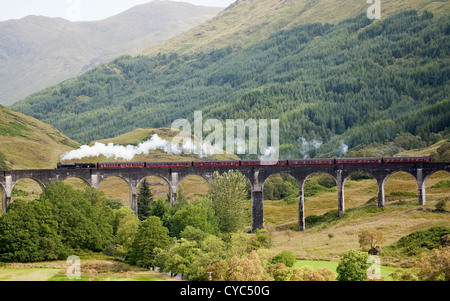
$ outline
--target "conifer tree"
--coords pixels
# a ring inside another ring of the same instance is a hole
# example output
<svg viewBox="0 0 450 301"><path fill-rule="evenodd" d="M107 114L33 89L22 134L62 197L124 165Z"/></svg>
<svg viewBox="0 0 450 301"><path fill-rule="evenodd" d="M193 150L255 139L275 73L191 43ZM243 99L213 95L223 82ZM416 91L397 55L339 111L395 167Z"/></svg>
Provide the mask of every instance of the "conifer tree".
<svg viewBox="0 0 450 301"><path fill-rule="evenodd" d="M145 178L140 189L139 194L137 199L138 211L138 216L139 220L143 221L149 217L150 207L151 204L153 200L153 195L147 182Z"/></svg>

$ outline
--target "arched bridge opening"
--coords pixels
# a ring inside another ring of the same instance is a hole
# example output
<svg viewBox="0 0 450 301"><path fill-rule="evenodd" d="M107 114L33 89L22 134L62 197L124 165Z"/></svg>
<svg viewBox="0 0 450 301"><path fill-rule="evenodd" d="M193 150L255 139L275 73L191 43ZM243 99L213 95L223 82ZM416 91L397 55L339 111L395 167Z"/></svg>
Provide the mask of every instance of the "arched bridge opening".
<svg viewBox="0 0 450 301"><path fill-rule="evenodd" d="M114 200L119 200L122 204L124 206L132 207L130 196L132 191L130 184L127 180L121 177L117 176L109 176L99 181L98 189L106 194L107 199Z"/></svg>

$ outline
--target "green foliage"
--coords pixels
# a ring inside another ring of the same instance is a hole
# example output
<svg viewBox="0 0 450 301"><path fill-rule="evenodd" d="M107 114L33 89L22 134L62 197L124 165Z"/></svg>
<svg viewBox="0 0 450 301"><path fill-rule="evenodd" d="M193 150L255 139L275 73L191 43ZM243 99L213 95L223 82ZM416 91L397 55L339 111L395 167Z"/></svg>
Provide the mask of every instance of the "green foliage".
<svg viewBox="0 0 450 301"><path fill-rule="evenodd" d="M336 190L334 189L327 188L321 185L317 184L314 185L313 183L311 186L310 182L306 182L304 186L304 195L305 197L309 197L314 196L321 192L333 192Z"/></svg>
<svg viewBox="0 0 450 301"><path fill-rule="evenodd" d="M157 248L163 249L169 245L170 241L169 232L167 228L163 226L162 221L157 217L151 216L141 223L138 229L131 247L130 253L129 251L125 258L127 263L144 267L154 267L156 262Z"/></svg>
<svg viewBox="0 0 450 301"><path fill-rule="evenodd" d="M360 252L356 250L351 250L343 254L343 256L339 262L336 269L337 275L336 279L339 281L365 281L367 278L367 270L370 265L367 261L369 254L366 252Z"/></svg>
<svg viewBox="0 0 450 301"><path fill-rule="evenodd" d="M132 249L132 245L135 236L138 230L140 223L139 219L133 214L130 214L125 216L120 220L115 237L115 241L116 245L115 248L115 255L121 257L125 257Z"/></svg>
<svg viewBox="0 0 450 301"><path fill-rule="evenodd" d="M431 189L446 188L450 188L450 180L442 180L440 181L436 184L431 187Z"/></svg>
<svg viewBox="0 0 450 301"><path fill-rule="evenodd" d="M410 133L398 133L393 142L396 145L406 150L408 150L418 148L422 148L426 146L426 144L422 139L420 136L415 136Z"/></svg>
<svg viewBox="0 0 450 301"><path fill-rule="evenodd" d="M98 251L102 251L110 245L113 233L112 223L113 219L112 209L106 205L106 201L103 194L92 188L88 188L84 191L75 190L71 187L61 182L56 182L48 185L37 200L28 202L16 200L8 208L7 213L0 216L0 247L1 261L16 261L25 262L61 259L65 257L69 249Z"/></svg>
<svg viewBox="0 0 450 301"><path fill-rule="evenodd" d="M293 267L296 261L296 257L294 253L291 251L284 250L279 253L272 258L271 263L274 264L282 263L288 267Z"/></svg>
<svg viewBox="0 0 450 301"><path fill-rule="evenodd" d="M436 152L431 155L433 163L434 162L450 162L450 142L446 142L437 149Z"/></svg>
<svg viewBox="0 0 450 301"><path fill-rule="evenodd" d="M171 235L176 237L180 237L180 233L188 226L191 226L201 230L207 233L215 233L214 225L209 222L207 212L205 208L197 206L189 205L182 209L177 211L172 217L170 225Z"/></svg>
<svg viewBox="0 0 450 301"><path fill-rule="evenodd" d="M116 199L108 199L107 201L106 199L106 204L112 209L119 209L124 206L123 205L120 200Z"/></svg>
<svg viewBox="0 0 450 301"><path fill-rule="evenodd" d="M188 201L184 191L184 189L182 185L179 185L178 191L177 192L177 196L175 204L173 206L173 211L176 211L181 209L188 205Z"/></svg>
<svg viewBox="0 0 450 301"><path fill-rule="evenodd" d="M276 270L273 274L273 277L275 281L289 281L291 278L293 274L293 269L289 269L285 268L284 269L280 269Z"/></svg>
<svg viewBox="0 0 450 301"><path fill-rule="evenodd" d="M218 172L214 172L214 177L209 189L208 196L212 201L217 221L217 225L220 232L236 232L243 229L246 219L248 209L246 208L247 200L246 198L247 194L247 180L242 174L237 171L224 172L221 176Z"/></svg>
<svg viewBox="0 0 450 301"><path fill-rule="evenodd" d="M150 202L149 215L152 216L156 216L160 218L165 224L167 226L166 220L168 217L170 210L171 210L169 201L167 199L163 198L159 198L151 203Z"/></svg>
<svg viewBox="0 0 450 301"><path fill-rule="evenodd" d="M180 237L191 241L201 242L203 240L207 237L207 233L199 229L189 225L187 226L186 226L180 234Z"/></svg>
<svg viewBox="0 0 450 301"><path fill-rule="evenodd" d="M336 190L336 182L333 177L327 174L319 174L317 175L307 179L304 184L304 197L308 197L316 195L321 192L332 192Z"/></svg>
<svg viewBox="0 0 450 301"><path fill-rule="evenodd" d="M436 207L436 211L441 212L446 212L448 199L446 198L439 200L436 204L435 209Z"/></svg>
<svg viewBox="0 0 450 301"><path fill-rule="evenodd" d="M308 228L316 226L322 224L330 223L334 221L338 220L337 214L337 210L332 210L320 216L316 215L310 215L306 217L305 218L305 222Z"/></svg>
<svg viewBox="0 0 450 301"><path fill-rule="evenodd" d="M112 225L113 213L111 208L106 205L106 199L102 198L102 194L92 194L92 188L87 188L84 192L73 189L71 185L66 185L62 182L55 182L48 185L40 196L39 201L48 201L51 205L52 214L54 215L58 224L58 232L62 237L62 242L71 248L86 249L96 251L101 251L110 243L113 230Z"/></svg>
<svg viewBox="0 0 450 301"><path fill-rule="evenodd" d="M393 141L406 148L420 147L448 130L450 95L447 80L450 66L448 59L449 52L448 15L437 18L419 16L416 11L404 11L374 23L363 14L335 25L325 24L302 24L276 33L265 40L240 50L218 49L205 53L187 55L123 56L93 69L77 78L62 83L55 87L32 95L12 107L51 124L79 142L86 143L98 139L115 136L143 126L168 127L176 119L189 117L194 109L202 108L204 118L216 118L225 122L226 118L280 118L281 157L301 157L298 138L315 139L323 143L319 149L311 148L309 155L331 154L338 155L336 151L343 140L350 147ZM90 101L79 102L84 97Z"/></svg>
<svg viewBox="0 0 450 301"><path fill-rule="evenodd" d="M366 172L354 172L356 173L352 173L350 177L351 180L358 181L370 179L373 179L373 176Z"/></svg>
<svg viewBox="0 0 450 301"><path fill-rule="evenodd" d="M67 255L67 249L63 244L61 235L57 232L58 224L50 209L50 205L48 201L34 201L27 203L26 201L16 200L8 208L8 212L0 217L0 257L1 261L14 262L27 262L51 260L62 259Z"/></svg>
<svg viewBox="0 0 450 301"><path fill-rule="evenodd" d="M266 229L257 229L256 228L255 233L257 240L261 247L270 248L272 243L271 237L269 231Z"/></svg>
<svg viewBox="0 0 450 301"><path fill-rule="evenodd" d="M153 200L153 195L147 182L146 179L144 179L137 198L138 213L138 217L141 221L147 219L150 215L150 211L151 203Z"/></svg>
<svg viewBox="0 0 450 301"><path fill-rule="evenodd" d="M285 174L276 174L268 178L264 184L264 188L263 191L264 199L269 200L280 200L285 198L293 194L297 189L295 179L293 184L291 178L291 177Z"/></svg>
<svg viewBox="0 0 450 301"><path fill-rule="evenodd" d="M398 254L398 256L406 255L407 256L415 256L420 254L427 249L430 250L441 246L441 237L450 234L450 227L442 226L436 226L430 228L426 230L417 231L410 234L401 238L396 242L390 245L385 247L384 250L387 254Z"/></svg>
<svg viewBox="0 0 450 301"><path fill-rule="evenodd" d="M113 226L113 234L116 235L119 225L123 218L127 216L135 216L134 212L131 208L127 207L120 207L120 208L113 211L112 228Z"/></svg>

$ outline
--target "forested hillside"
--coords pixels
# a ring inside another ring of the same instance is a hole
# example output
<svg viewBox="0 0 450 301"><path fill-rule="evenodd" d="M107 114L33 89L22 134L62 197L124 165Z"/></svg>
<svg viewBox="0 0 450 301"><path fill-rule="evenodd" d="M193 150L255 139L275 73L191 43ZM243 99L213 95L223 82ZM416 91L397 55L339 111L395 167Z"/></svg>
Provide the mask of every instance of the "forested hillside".
<svg viewBox="0 0 450 301"><path fill-rule="evenodd" d="M178 117L192 120L194 110L202 110L204 119L213 117L224 121L228 118L280 119L280 139L283 157L298 157L301 153L302 141L316 139L321 147L315 150L317 154L334 151L342 142L350 147L394 140L398 133L408 132L426 141L447 135L450 117L449 54L450 16L435 17L427 11L420 16L416 11L410 10L373 22L363 14L336 24L306 24L276 33L269 38L243 50L234 50L230 47L193 55L161 54L156 56L120 57L80 76L31 96L13 106L16 110L35 117L58 128L71 138L82 143L118 135L139 127L169 127Z"/></svg>

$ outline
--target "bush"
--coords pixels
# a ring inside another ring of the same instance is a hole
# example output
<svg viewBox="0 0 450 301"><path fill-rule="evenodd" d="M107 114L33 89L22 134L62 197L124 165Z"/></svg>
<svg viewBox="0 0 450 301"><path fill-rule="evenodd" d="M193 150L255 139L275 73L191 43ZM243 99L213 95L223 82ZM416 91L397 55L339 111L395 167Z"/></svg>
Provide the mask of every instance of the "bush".
<svg viewBox="0 0 450 301"><path fill-rule="evenodd" d="M441 181L431 187L431 189L446 188L450 188L450 180L441 180Z"/></svg>
<svg viewBox="0 0 450 301"><path fill-rule="evenodd" d="M388 246L384 248L384 251L396 251L400 253L400 255L413 256L418 255L424 251L428 249L430 250L441 246L441 238L446 235L450 233L450 227L442 226L436 226L430 228L426 230L417 231L410 234L401 238L395 243Z"/></svg>
<svg viewBox="0 0 450 301"><path fill-rule="evenodd" d="M116 199L109 199L107 200L106 201L106 205L107 205L112 209L116 209L116 210L121 208L122 206L123 208L123 205L120 200Z"/></svg>
<svg viewBox="0 0 450 301"><path fill-rule="evenodd" d="M434 249L431 251L424 253L420 258L416 260L412 269L406 271L398 270L391 274L391 276L394 280L407 281L419 280L420 281L450 281L450 247L446 247L444 248Z"/></svg>
<svg viewBox="0 0 450 301"><path fill-rule="evenodd" d="M285 269L280 269L276 270L273 274L273 277L275 281L289 281L291 278L293 274L293 270L288 268L283 268Z"/></svg>
<svg viewBox="0 0 450 301"><path fill-rule="evenodd" d="M285 250L283 251L273 257L271 261L272 264L276 264L281 263L285 264L287 267L291 267L295 264L296 260L296 256L295 255L292 251Z"/></svg>
<svg viewBox="0 0 450 301"><path fill-rule="evenodd" d="M435 205L436 211L441 212L446 212L447 207L446 207L447 205L446 204L448 200L449 199L445 198L437 202L436 207Z"/></svg>
<svg viewBox="0 0 450 301"><path fill-rule="evenodd" d="M370 265L367 261L368 257L368 253L362 252L355 250L350 250L344 254L341 260L340 260L336 269L337 273L337 281L365 281L367 278L367 270Z"/></svg>
<svg viewBox="0 0 450 301"><path fill-rule="evenodd" d="M315 270L314 270L312 266L302 266L301 268L295 267L297 268L293 268L292 277L288 280L293 281L332 281L336 280L336 277L334 272L327 268L322 268Z"/></svg>
<svg viewBox="0 0 450 301"><path fill-rule="evenodd" d="M359 171L359 172L352 173L350 177L351 180L358 181L370 179L373 179L373 176L366 172Z"/></svg>

